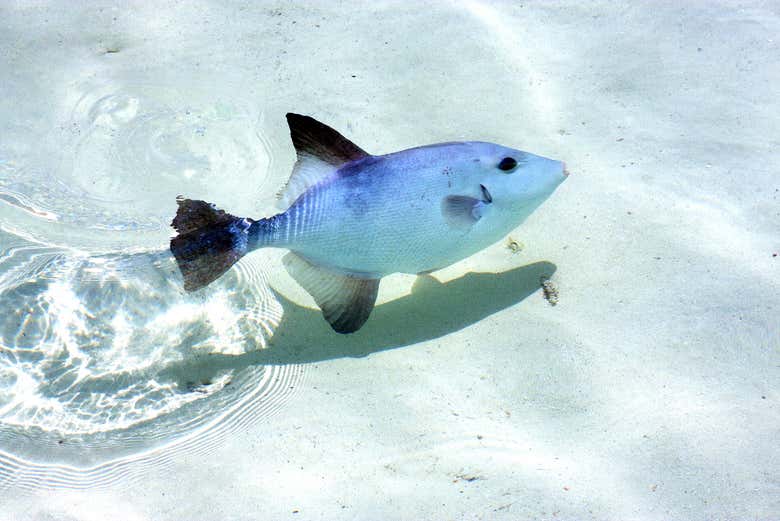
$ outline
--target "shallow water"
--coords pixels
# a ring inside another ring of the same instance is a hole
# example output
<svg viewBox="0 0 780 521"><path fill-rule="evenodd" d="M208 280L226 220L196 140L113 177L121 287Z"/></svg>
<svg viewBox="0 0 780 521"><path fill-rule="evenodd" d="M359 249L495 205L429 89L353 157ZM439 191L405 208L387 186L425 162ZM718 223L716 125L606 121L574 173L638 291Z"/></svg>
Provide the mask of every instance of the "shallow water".
<svg viewBox="0 0 780 521"><path fill-rule="evenodd" d="M4 519L97 519L120 510L129 519L277 519L780 519L779 323L780 219L777 6L770 2L688 4L526 3L482 2L432 3L419 10L402 3L239 4L205 1L178 6L28 3L0 7L0 345L0 516ZM566 161L572 175L534 215L504 241L432 276L391 276L381 284L379 305L363 330L348 337L332 334L311 301L281 268L281 250L257 251L204 291L187 295L167 247L177 194L212 201L234 214L260 217L274 213L275 194L288 177L294 156L284 119L286 111L310 114L338 129L370 152L382 153L432 142L471 139L494 141ZM544 300L540 281L549 278L560 293L556 307Z"/></svg>

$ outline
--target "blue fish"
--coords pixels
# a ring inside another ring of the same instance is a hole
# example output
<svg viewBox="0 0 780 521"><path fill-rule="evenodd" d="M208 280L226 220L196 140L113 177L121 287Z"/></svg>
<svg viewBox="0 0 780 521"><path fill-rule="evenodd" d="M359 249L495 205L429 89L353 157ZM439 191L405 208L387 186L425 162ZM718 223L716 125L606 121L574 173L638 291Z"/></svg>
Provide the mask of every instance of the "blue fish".
<svg viewBox="0 0 780 521"><path fill-rule="evenodd" d="M454 142L423 146L384 155L371 155L329 127L308 116L289 113L287 119L297 159L290 179L280 196L286 211L258 220L233 216L204 201L177 198L178 210L172 225L178 233L169 244L183 277L185 291L196 291L217 279L245 254L261 247L281 247L291 250L283 259L288 272L311 295L332 328L339 333L353 333L362 327L373 310L381 277L397 272L419 274L442 268L484 249L512 231L555 190L568 174L565 163L488 142Z"/></svg>

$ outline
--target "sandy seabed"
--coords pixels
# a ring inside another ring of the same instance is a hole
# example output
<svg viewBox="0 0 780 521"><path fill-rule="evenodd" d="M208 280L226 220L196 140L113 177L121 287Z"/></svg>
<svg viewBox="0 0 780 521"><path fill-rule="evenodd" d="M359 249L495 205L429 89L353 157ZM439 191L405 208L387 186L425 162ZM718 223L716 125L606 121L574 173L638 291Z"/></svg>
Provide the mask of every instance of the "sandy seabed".
<svg viewBox="0 0 780 521"><path fill-rule="evenodd" d="M469 139L494 141L565 161L573 175L512 237L452 267L419 279L392 277L382 286L381 304L365 329L350 337L336 337L309 307L283 305L285 350L272 340L261 353L222 352L219 363L241 355L244 365L294 366L303 375L274 414L235 428L203 450L173 453L165 462L94 488L83 479L15 489L12 467L0 503L3 520L431 519L780 520L780 76L780 8L777 2L474 2L395 2L134 2L4 2L0 7L0 237L0 252L12 259L16 239L97 252L164 249L177 193L217 202L237 215L267 213L294 160L283 117L289 111L310 114L340 130L368 151L381 153L432 142ZM283 281L284 272L269 252L262 280ZM559 301L551 307L539 283L550 276ZM3 454L13 454L14 443L3 437ZM9 317L15 301L5 299L3 313ZM21 397L0 395L3 406ZM57 448L44 452L55 463Z"/></svg>

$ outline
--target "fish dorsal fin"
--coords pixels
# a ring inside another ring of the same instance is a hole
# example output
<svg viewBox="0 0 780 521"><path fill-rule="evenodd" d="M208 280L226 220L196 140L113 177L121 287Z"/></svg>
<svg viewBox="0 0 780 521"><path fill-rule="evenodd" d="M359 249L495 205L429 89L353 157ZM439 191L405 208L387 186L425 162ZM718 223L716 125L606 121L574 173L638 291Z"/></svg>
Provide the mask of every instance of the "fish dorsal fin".
<svg viewBox="0 0 780 521"><path fill-rule="evenodd" d="M345 163L366 157L370 155L349 140L333 129L308 116L289 113L286 116L290 130L291 138L297 154L297 159L290 178L285 186L279 194L279 208L285 209L310 187L329 175Z"/></svg>
<svg viewBox="0 0 780 521"><path fill-rule="evenodd" d="M284 255L283 262L288 272L313 298L322 311L324 318L336 332L344 334L354 332L361 328L368 318L372 311L376 300L380 279L362 278L356 276L337 273L316 265L292 252Z"/></svg>
<svg viewBox="0 0 780 521"><path fill-rule="evenodd" d="M299 156L303 153L314 156L331 165L336 166L368 156L369 154L333 129L308 116L289 113L286 115L294 147Z"/></svg>

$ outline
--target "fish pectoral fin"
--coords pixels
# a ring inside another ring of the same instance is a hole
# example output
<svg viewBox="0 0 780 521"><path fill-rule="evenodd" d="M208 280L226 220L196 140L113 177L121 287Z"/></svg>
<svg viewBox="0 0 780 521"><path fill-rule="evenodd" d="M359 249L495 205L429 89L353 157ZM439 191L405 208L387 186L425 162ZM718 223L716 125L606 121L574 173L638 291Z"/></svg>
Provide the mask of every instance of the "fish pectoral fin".
<svg viewBox="0 0 780 521"><path fill-rule="evenodd" d="M365 323L372 311L376 300L380 279L366 278L334 272L311 262L294 253L290 252L284 256L283 262L288 272L313 298L322 311L324 318L336 332L344 334L354 332L360 329Z"/></svg>
<svg viewBox="0 0 780 521"><path fill-rule="evenodd" d="M484 201L468 196L452 195L443 198L441 207L442 213L449 225L456 228L467 228L473 225L481 219L486 205Z"/></svg>

